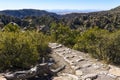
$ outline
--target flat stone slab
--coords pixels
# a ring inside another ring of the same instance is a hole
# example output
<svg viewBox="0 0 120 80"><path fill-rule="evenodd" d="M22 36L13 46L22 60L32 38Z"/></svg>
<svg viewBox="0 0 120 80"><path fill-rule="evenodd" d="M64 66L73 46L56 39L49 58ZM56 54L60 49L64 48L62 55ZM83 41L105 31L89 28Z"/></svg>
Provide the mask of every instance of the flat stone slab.
<svg viewBox="0 0 120 80"><path fill-rule="evenodd" d="M87 68L92 66L92 64L87 63L83 65L82 68Z"/></svg>
<svg viewBox="0 0 120 80"><path fill-rule="evenodd" d="M8 79L4 78L4 76L0 76L0 80L6 80Z"/></svg>
<svg viewBox="0 0 120 80"><path fill-rule="evenodd" d="M120 80L120 77L119 77L117 78L116 79L116 80Z"/></svg>
<svg viewBox="0 0 120 80"><path fill-rule="evenodd" d="M84 75L82 74L84 73L80 70L76 70L75 74L78 76Z"/></svg>
<svg viewBox="0 0 120 80"><path fill-rule="evenodd" d="M110 66L109 74L110 74L120 77L120 68L118 68L114 66Z"/></svg>
<svg viewBox="0 0 120 80"><path fill-rule="evenodd" d="M62 75L58 77L54 77L53 80L79 80L79 78L77 76L70 74L65 73L63 74Z"/></svg>
<svg viewBox="0 0 120 80"><path fill-rule="evenodd" d="M98 76L98 74L88 74L82 77L84 80L85 80L89 78L89 79L93 80L97 78Z"/></svg>
<svg viewBox="0 0 120 80"><path fill-rule="evenodd" d="M106 75L98 75L97 79L94 80L118 80L114 78Z"/></svg>

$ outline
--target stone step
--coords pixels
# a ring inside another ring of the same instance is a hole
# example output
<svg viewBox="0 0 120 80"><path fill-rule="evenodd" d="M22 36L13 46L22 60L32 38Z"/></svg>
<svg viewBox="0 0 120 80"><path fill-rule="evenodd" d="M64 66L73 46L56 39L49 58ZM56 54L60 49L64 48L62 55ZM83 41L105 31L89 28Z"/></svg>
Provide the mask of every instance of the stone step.
<svg viewBox="0 0 120 80"><path fill-rule="evenodd" d="M0 80L7 80L4 76L0 76Z"/></svg>
<svg viewBox="0 0 120 80"><path fill-rule="evenodd" d="M54 52L56 53L64 59L64 61L65 61L70 64L69 66L76 72L73 74L69 74L68 76L67 72L66 75L63 75L56 79L54 80L120 80L120 78L117 77L120 77L120 68L118 68L115 66L109 66L100 62L96 59L91 58L89 55L82 52L81 52L74 50L73 50L62 45L60 45L56 43L57 44L53 43L52 45L52 42L50 46L52 46L54 48L53 51ZM69 77L72 75L76 76L76 78L72 79L72 77ZM117 78L119 79L116 79Z"/></svg>

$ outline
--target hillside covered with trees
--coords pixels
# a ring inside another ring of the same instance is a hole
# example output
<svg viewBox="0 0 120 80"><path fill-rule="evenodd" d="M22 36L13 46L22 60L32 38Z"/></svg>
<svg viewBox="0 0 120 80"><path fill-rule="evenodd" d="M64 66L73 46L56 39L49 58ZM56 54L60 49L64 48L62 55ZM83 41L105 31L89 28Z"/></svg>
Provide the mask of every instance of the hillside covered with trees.
<svg viewBox="0 0 120 80"><path fill-rule="evenodd" d="M42 10L27 9L19 10L10 10L0 11L1 17L0 16L1 22L2 22L6 25L7 24L10 22L14 22L18 24L19 26L24 27L34 27L34 28L41 25L44 25L50 28L51 27L51 23L59 23L57 22L64 24L65 26L69 26L72 29L84 30L89 28L91 27L98 26L100 28L110 30L112 31L113 30L120 28L120 20L119 15L120 17L120 10L119 12L120 7L116 7L116 8L106 11L95 12L87 13L74 13L63 15L58 15L54 13L52 13Z"/></svg>

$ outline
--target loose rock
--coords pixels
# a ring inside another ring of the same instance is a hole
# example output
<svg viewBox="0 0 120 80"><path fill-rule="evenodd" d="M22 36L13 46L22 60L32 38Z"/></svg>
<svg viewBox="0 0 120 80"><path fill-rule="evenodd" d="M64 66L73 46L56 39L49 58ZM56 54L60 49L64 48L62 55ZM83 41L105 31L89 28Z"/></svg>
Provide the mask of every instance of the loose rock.
<svg viewBox="0 0 120 80"><path fill-rule="evenodd" d="M83 79L85 79L85 80L89 78L92 79L92 80L97 78L99 76L96 74L88 74L84 76L83 75Z"/></svg>
<svg viewBox="0 0 120 80"><path fill-rule="evenodd" d="M76 70L76 75L79 76L83 75L83 72L80 70Z"/></svg>

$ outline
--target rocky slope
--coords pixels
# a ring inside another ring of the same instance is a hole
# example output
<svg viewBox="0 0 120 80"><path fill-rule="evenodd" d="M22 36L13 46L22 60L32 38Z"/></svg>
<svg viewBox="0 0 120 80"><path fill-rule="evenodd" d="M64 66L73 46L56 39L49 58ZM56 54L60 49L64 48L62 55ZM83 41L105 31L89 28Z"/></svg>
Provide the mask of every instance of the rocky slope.
<svg viewBox="0 0 120 80"><path fill-rule="evenodd" d="M65 68L68 69L64 72L60 74L59 75L59 76L54 78L53 80L120 80L120 68L117 67L112 65L108 65L101 62L96 59L91 58L87 53L83 53L75 50L73 50L64 46L60 44L54 43L50 43L49 45L52 49L53 54L56 55L60 56L62 58L60 59L59 60L59 61L63 59L64 61L68 63L69 64L65 64L70 67L72 68ZM72 72L69 71L74 71Z"/></svg>

